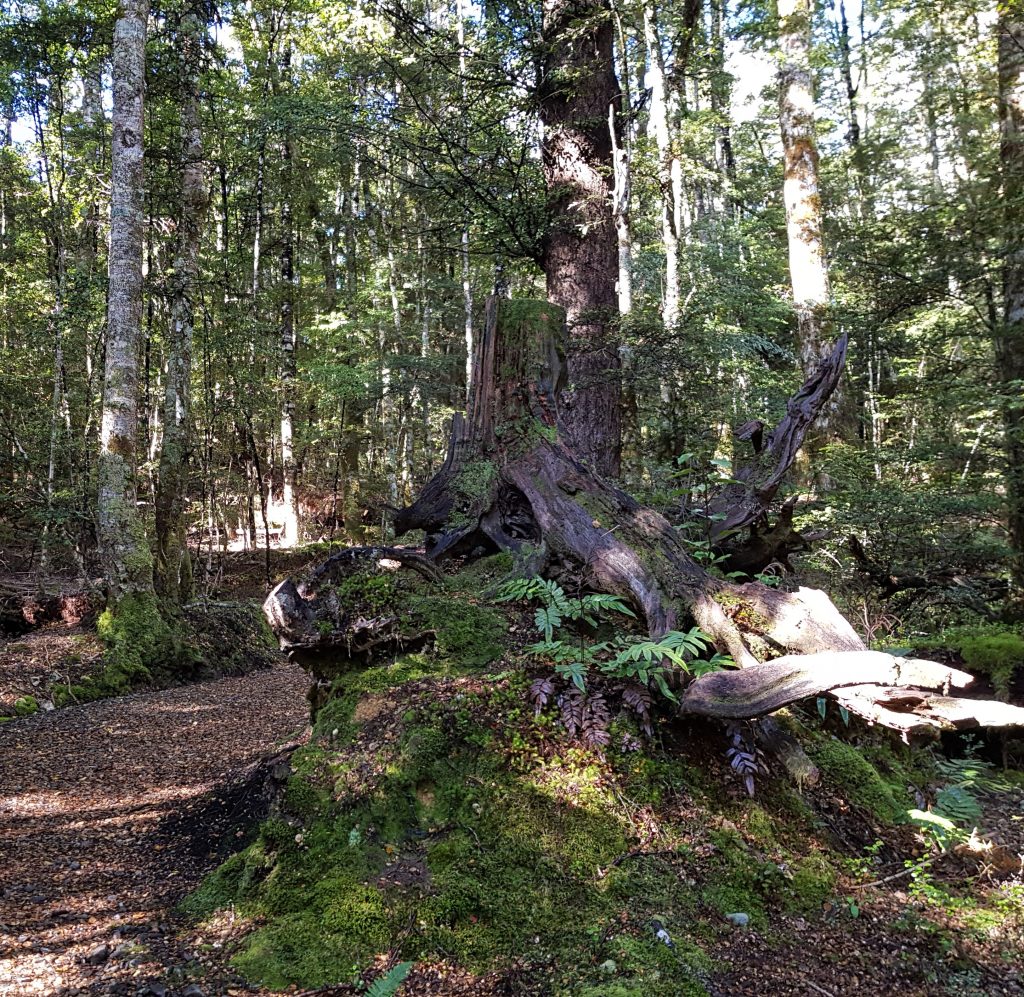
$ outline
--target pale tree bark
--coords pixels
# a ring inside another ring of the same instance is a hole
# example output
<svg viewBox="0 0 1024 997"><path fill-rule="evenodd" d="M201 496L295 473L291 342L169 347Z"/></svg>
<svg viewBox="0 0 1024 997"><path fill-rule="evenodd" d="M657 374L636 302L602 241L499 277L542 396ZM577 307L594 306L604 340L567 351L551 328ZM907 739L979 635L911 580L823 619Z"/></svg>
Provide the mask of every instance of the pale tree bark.
<svg viewBox="0 0 1024 997"><path fill-rule="evenodd" d="M619 474L621 454L621 379L617 332L618 304L615 287L618 270L617 238L611 210L612 142L608 127L609 109L617 106L621 95L614 71L613 26L607 0L543 0L543 34L545 56L540 94L541 115L544 127L543 166L552 221L545 242L542 260L549 300L566 310L570 336L569 372L574 392L565 418L577 452L599 474L614 477Z"/></svg>
<svg viewBox="0 0 1024 997"><path fill-rule="evenodd" d="M175 605L186 603L192 592L192 564L186 542L186 501L191 443L191 363L194 321L194 302L199 273L199 253L208 200L201 133L198 78L205 26L195 11L188 11L182 20L176 46L183 67L180 110L180 185L174 262L170 285L170 314L163 407L163 432L155 506L156 516L156 552L155 579L157 591Z"/></svg>
<svg viewBox="0 0 1024 997"><path fill-rule="evenodd" d="M798 327L798 342L801 365L805 375L812 373L826 347L828 315L831 293L823 238L821 200L819 189L819 160L816 140L812 75L810 66L811 16L810 0L779 0L779 38L783 61L779 76L780 92L780 121L784 159L784 189L790 274Z"/></svg>
<svg viewBox="0 0 1024 997"><path fill-rule="evenodd" d="M677 179L681 174L681 165L674 153L670 128L664 57L653 5L644 6L644 32L649 55L647 80L650 90L650 127L654 134L658 157L658 176L661 195L661 223L665 260L665 281L662 306L662 317L666 328L674 328L679 321L680 309L679 245L680 204L681 184Z"/></svg>
<svg viewBox="0 0 1024 997"><path fill-rule="evenodd" d="M997 373L1001 383L1007 464L1006 483L1008 531L1013 550L1011 577L1013 607L1024 616L1024 1L1004 0L1000 5L999 34L999 81L1001 137L1001 161L1003 176L1004 222L1003 323L996 340Z"/></svg>
<svg viewBox="0 0 1024 997"><path fill-rule="evenodd" d="M142 319L143 197L143 105L145 81L145 52L148 0L122 0L114 32L113 88L113 115L110 242L108 261L109 286L104 388L99 461L97 517L99 546L111 603L117 605L125 596L153 596L152 558L136 502L136 461L139 372L137 354Z"/></svg>
<svg viewBox="0 0 1024 997"><path fill-rule="evenodd" d="M298 542L300 526L296 492L296 465L294 447L295 399L297 387L297 373L295 313L294 223L293 214L294 178L293 148L290 127L286 124L281 150L282 166L281 235L280 272L281 279L280 342L281 415L280 422L283 520L281 542L282 546L292 546ZM286 41L282 63L282 74L286 88L290 86L291 64L291 43Z"/></svg>
<svg viewBox="0 0 1024 997"><path fill-rule="evenodd" d="M614 176L613 199L613 215L616 229L618 253L618 276L616 287L620 315L628 315L632 310L631 167L632 161L631 123L632 109L629 58L627 48L627 40L620 16L616 15L618 42L618 71L621 93L620 105L609 106L609 131L612 143Z"/></svg>

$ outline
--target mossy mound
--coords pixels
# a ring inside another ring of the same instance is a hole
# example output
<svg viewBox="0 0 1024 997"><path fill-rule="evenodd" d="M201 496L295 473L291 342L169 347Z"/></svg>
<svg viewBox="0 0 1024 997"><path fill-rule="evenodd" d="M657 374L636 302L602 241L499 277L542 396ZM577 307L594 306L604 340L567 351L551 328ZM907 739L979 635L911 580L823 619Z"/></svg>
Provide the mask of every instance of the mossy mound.
<svg viewBox="0 0 1024 997"><path fill-rule="evenodd" d="M852 803L860 807L882 825L890 826L905 821L911 802L908 795L906 781L900 783L898 771L891 780L883 777L878 768L866 757L864 752L848 742L834 737L824 740L811 751L811 755L827 781Z"/></svg>
<svg viewBox="0 0 1024 997"><path fill-rule="evenodd" d="M601 754L572 745L561 730L553 709L537 714L527 701L528 674L515 666L491 675L460 658L452 642L336 676L308 746L299 750L277 814L263 824L254 843L215 872L183 906L198 919L230 906L256 926L234 959L235 968L254 981L276 988L351 982L383 952L414 961L446 962L473 973L524 972L545 993L559 994L701 995L709 992L715 939L735 930L724 915L742 910L759 931L769 931L780 916L816 916L836 890L835 868L792 816L797 807L726 799L723 768L711 773L676 753L637 751L635 729L623 718L612 725L612 744ZM492 611L454 597L429 606L450 625L468 613ZM736 825L722 829L707 813L727 809ZM499 651L503 625L491 635ZM462 651L482 644L478 634Z"/></svg>

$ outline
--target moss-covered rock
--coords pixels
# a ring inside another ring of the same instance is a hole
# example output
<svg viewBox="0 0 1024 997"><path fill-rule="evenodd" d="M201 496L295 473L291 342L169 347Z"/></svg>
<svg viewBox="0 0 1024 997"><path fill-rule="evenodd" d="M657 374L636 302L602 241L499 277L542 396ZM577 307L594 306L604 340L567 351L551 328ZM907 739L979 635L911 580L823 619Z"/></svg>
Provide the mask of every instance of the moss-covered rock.
<svg viewBox="0 0 1024 997"><path fill-rule="evenodd" d="M39 705L37 699L31 695L27 695L18 698L13 705L16 716L21 717L29 716L35 713L39 710Z"/></svg>

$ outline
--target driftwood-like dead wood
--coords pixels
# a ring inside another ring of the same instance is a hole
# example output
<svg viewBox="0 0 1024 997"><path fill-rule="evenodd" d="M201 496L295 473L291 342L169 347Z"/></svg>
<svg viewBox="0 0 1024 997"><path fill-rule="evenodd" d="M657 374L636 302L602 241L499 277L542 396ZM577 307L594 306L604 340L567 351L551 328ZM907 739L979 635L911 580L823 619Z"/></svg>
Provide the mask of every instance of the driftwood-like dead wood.
<svg viewBox="0 0 1024 997"><path fill-rule="evenodd" d="M309 574L305 587L313 586L326 578L335 579L340 575L348 573L364 564L390 560L416 571L429 581L437 582L442 580L443 573L436 564L421 553L407 548L384 546L363 546L346 548L332 555Z"/></svg>
<svg viewBox="0 0 1024 997"><path fill-rule="evenodd" d="M840 689L834 694L837 701L865 719L909 733L920 733L919 727L935 730L967 730L981 727L1002 728L1024 727L1024 708L997 701L954 697L908 688L887 688L869 684Z"/></svg>
<svg viewBox="0 0 1024 997"><path fill-rule="evenodd" d="M743 528L764 519L771 502L796 458L804 439L833 394L841 378L845 363L848 341L845 333L814 372L788 401L786 414L774 428L764 433L762 424L755 420L744 424L737 432L738 438L751 441L755 451L753 459L735 474L735 484L728 485L709 502L707 512L711 520L710 537L713 544Z"/></svg>
<svg viewBox="0 0 1024 997"><path fill-rule="evenodd" d="M335 596L325 582L333 583L363 566L392 561L415 571L431 582L441 581L443 575L439 567L420 552L403 547L364 546L344 549L333 555L300 580L286 579L274 588L264 601L263 613L283 649L294 659L306 664L315 661L317 656L341 649L354 661L368 660L372 654L422 645L433 633L406 632L393 617L362 618L342 613Z"/></svg>
<svg viewBox="0 0 1024 997"><path fill-rule="evenodd" d="M880 652L860 650L788 656L740 670L729 670L707 674L692 682L680 699L681 712L725 719L747 719L766 715L794 702L851 686L894 686L911 685L931 689L964 688L974 680L969 674L927 660L897 657Z"/></svg>

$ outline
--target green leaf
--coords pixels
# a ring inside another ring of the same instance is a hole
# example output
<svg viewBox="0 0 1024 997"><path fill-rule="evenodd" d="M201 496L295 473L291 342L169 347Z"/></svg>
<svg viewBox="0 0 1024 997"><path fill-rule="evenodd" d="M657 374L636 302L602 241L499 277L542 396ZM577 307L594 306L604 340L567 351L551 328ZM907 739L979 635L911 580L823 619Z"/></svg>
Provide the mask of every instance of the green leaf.
<svg viewBox="0 0 1024 997"><path fill-rule="evenodd" d="M827 705L827 699L824 697L818 697L816 702L818 714L823 721L826 717Z"/></svg>

